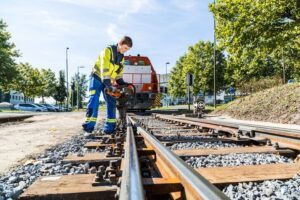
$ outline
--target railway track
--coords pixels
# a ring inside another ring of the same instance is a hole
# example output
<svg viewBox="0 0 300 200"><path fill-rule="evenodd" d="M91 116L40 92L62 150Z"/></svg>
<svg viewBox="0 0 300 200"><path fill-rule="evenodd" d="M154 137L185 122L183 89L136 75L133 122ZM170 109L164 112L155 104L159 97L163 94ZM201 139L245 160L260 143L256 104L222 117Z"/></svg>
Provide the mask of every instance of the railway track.
<svg viewBox="0 0 300 200"><path fill-rule="evenodd" d="M269 127L251 127L243 125L219 123L180 116L164 115L141 116L130 114L127 118L127 134L119 132L116 136L98 135L92 140L81 141L82 147L77 147L57 161L55 167L59 165L64 166L62 170L48 173L50 169L44 168L44 174L25 190L19 199L171 199L286 199L300 199L300 177L297 175L300 171L299 155L300 143L296 130L280 130Z"/></svg>

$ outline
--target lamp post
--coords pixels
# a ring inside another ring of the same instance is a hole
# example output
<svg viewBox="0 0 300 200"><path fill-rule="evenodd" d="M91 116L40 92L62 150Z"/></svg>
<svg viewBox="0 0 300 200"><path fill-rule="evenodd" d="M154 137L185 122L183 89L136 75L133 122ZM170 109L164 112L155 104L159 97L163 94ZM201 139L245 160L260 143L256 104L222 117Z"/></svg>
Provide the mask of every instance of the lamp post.
<svg viewBox="0 0 300 200"><path fill-rule="evenodd" d="M165 89L167 88L167 81L168 83L167 76L167 65L171 63L167 62L165 63L166 65L166 71L165 80L166 78L165 83ZM165 92L166 90L166 104L168 107L168 95L166 89Z"/></svg>
<svg viewBox="0 0 300 200"><path fill-rule="evenodd" d="M69 99L69 91L68 76L68 53L69 47L66 47L66 80L67 94L66 109L66 111L68 111Z"/></svg>
<svg viewBox="0 0 300 200"><path fill-rule="evenodd" d="M215 13L214 15L214 108L216 108L216 32L215 34L216 30L216 26ZM216 5L216 1L214 0L214 8Z"/></svg>
<svg viewBox="0 0 300 200"><path fill-rule="evenodd" d="M285 80L285 65L284 54L284 50L282 46L281 52L282 56L281 54L282 58L282 62L283 76L283 83L284 85L286 81Z"/></svg>
<svg viewBox="0 0 300 200"><path fill-rule="evenodd" d="M77 69L78 74L77 85L77 108L79 111L79 83L80 77L79 72L79 68L84 68L84 66L78 66Z"/></svg>

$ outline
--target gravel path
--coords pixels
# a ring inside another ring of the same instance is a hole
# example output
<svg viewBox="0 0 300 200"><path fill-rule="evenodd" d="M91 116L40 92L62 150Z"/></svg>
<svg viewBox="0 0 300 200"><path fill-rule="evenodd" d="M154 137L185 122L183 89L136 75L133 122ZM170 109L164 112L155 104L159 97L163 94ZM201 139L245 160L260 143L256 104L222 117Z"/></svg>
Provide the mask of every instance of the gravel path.
<svg viewBox="0 0 300 200"><path fill-rule="evenodd" d="M39 154L52 146L53 146L71 138L71 137L80 133L82 129L81 125L85 117L83 112L71 112L69 113L52 113L37 115L31 118L25 120L21 122L7 123L1 125L0 130L0 175L8 172L10 168L16 165L20 164L20 162L28 156L36 154Z"/></svg>
<svg viewBox="0 0 300 200"><path fill-rule="evenodd" d="M61 164L63 158L69 154L82 154L96 150L89 150L83 147L84 143L91 141L90 139L86 139L81 136L75 136L69 140L50 149L49 149L43 154L39 156L34 160L28 160L24 165L17 168L4 176L0 177L0 200L5 199L15 199L30 185L40 176L55 175L70 175L74 174L95 173L97 169L94 167L90 167L88 163L82 164L78 166L73 166L70 164Z"/></svg>

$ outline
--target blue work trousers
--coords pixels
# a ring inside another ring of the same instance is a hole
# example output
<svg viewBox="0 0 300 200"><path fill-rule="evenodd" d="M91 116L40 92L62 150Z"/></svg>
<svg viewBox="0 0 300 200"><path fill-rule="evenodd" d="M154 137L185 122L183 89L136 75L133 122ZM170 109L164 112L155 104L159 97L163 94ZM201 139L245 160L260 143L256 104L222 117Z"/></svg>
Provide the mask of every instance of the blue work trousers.
<svg viewBox="0 0 300 200"><path fill-rule="evenodd" d="M84 124L82 125L84 130L87 132L91 132L94 130L96 123L98 114L99 102L99 98L102 91L106 103L107 111L107 116L106 121L103 128L103 132L109 134L111 134L115 132L116 126L116 99L113 97L109 95L104 92L105 86L101 80L101 79L96 76L97 75L92 75L90 79L89 90L90 95L87 107L86 116L86 120Z"/></svg>

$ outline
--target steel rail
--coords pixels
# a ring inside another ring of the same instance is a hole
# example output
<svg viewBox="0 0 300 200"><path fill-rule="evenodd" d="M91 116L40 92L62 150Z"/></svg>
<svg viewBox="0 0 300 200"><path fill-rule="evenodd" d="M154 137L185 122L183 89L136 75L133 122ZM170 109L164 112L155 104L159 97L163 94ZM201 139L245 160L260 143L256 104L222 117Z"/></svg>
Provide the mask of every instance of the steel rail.
<svg viewBox="0 0 300 200"><path fill-rule="evenodd" d="M141 127L139 126L138 122L131 117L129 119L133 125L137 127L137 131L152 147L155 151L157 155L162 159L177 178L179 179L186 191L184 192L192 199L216 200L220 200L229 199L229 198L202 176L189 166L181 159L170 150L167 148L158 140L152 135Z"/></svg>
<svg viewBox="0 0 300 200"><path fill-rule="evenodd" d="M235 128L225 126L214 124L210 124L197 121L192 121L188 119L183 118L179 118L172 116L160 115L156 115L157 117L161 119L170 120L176 122L188 124L203 127L213 129L215 129L230 133L230 134L235 135L237 134L237 129Z"/></svg>
<svg viewBox="0 0 300 200"><path fill-rule="evenodd" d="M144 191L139 162L137 150L133 131L132 125L127 118L127 122L129 122L127 126L127 131L125 148L125 156L124 158L125 162L124 169L122 175L121 185L120 192L120 200L144 200L145 198Z"/></svg>
<svg viewBox="0 0 300 200"><path fill-rule="evenodd" d="M189 117L174 117L174 118L183 120L187 120L193 122L201 123L205 123L213 125L217 125L227 127L229 128L242 129L243 127L252 129L256 132L260 133L269 134L273 135L286 137L296 139L300 139L300 130L294 129L283 128L266 126L262 125L257 125L245 123L229 122L224 122L217 120L197 119ZM161 116L160 114L159 117Z"/></svg>

